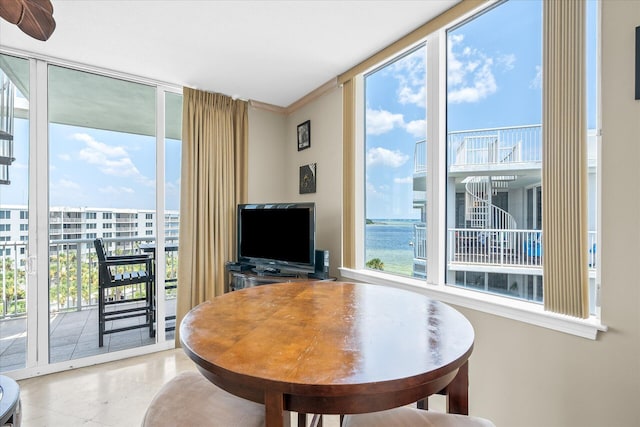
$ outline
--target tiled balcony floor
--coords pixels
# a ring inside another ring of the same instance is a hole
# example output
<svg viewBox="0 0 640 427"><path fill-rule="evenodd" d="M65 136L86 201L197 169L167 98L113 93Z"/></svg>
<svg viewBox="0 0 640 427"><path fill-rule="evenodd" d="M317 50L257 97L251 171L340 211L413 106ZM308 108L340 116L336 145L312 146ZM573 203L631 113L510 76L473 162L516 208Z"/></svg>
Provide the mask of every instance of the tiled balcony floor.
<svg viewBox="0 0 640 427"><path fill-rule="evenodd" d="M155 338L149 338L149 328L143 328L104 335L104 347L98 347L98 312L97 308L73 312L52 314L50 318L50 364L115 351L147 345L155 343ZM0 320L0 372L24 368L26 359L26 317L13 319ZM139 317L117 321L116 327L140 323L144 323L144 318ZM167 315L175 315L175 299L167 300L166 307ZM166 331L166 339L174 339L174 331ZM112 322L107 322L107 329L113 328ZM166 326L173 326L173 321L168 321Z"/></svg>

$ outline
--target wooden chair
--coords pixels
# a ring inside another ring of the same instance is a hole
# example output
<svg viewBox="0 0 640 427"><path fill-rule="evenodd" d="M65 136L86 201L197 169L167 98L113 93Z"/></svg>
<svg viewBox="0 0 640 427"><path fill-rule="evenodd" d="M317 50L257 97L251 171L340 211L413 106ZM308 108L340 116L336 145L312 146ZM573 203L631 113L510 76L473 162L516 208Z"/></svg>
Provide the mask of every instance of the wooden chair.
<svg viewBox="0 0 640 427"><path fill-rule="evenodd" d="M152 258L143 255L107 256L102 239L95 239L94 244L99 264L99 293L98 298L99 314L99 346L103 347L104 335L124 331L149 327L149 337L154 337L153 318L153 289L154 283L152 269ZM106 322L138 317L145 317L145 322L106 329ZM133 291L134 285L144 284L144 295L135 295Z"/></svg>
<svg viewBox="0 0 640 427"><path fill-rule="evenodd" d="M488 420L482 418L424 410L413 407L404 406L402 407L378 412L345 416L341 427L386 427L388 426L401 427L495 427L495 425Z"/></svg>
<svg viewBox="0 0 640 427"><path fill-rule="evenodd" d="M198 372L188 371L180 374L163 386L153 399L146 412L141 427L173 427L177 426L210 427L261 427L265 425L265 406L260 404L237 397L217 387Z"/></svg>

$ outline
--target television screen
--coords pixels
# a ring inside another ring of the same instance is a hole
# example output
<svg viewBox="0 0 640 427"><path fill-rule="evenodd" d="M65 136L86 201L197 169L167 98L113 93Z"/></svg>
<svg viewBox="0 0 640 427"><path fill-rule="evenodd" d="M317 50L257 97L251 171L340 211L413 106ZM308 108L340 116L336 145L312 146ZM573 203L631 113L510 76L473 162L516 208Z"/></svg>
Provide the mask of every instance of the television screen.
<svg viewBox="0 0 640 427"><path fill-rule="evenodd" d="M275 268L313 270L315 249L315 205L311 203L292 203L284 204L238 205L238 261L262 266L266 265Z"/></svg>

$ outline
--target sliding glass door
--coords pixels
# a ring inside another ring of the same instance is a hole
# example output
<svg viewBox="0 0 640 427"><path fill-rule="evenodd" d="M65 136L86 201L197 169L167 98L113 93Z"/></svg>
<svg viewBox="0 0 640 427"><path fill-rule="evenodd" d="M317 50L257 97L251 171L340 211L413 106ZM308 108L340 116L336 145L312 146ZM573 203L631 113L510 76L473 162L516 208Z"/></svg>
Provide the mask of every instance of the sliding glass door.
<svg viewBox="0 0 640 427"><path fill-rule="evenodd" d="M179 89L133 77L35 59L0 54L0 239L0 372L12 372L19 378L68 368L72 359L74 366L97 363L173 346L175 299L177 280L177 249L179 226L179 193L182 99ZM149 316L124 316L105 322L105 332L101 346L99 340L99 266L94 241L99 238L103 240L107 255L135 255L152 257L152 291L141 285L106 291L103 300L127 311L141 297L147 300Z"/></svg>
<svg viewBox="0 0 640 427"><path fill-rule="evenodd" d="M134 301L147 296L143 283L108 290L99 295L98 266L94 245L95 238L103 238L107 255L123 255L140 254L140 244L154 243L153 222L148 220L155 212L156 140L155 87L57 66L48 66L49 167L49 301L50 323L49 339L50 359L52 363L155 343L155 336L146 328L133 328L147 323L146 315L133 316L133 310L105 322L105 332L126 329L117 333L105 333L99 347L98 330L98 298L106 298L105 312L132 310L148 301Z"/></svg>
<svg viewBox="0 0 640 427"><path fill-rule="evenodd" d="M29 226L29 148L30 144L29 119L29 61L7 55L0 55L0 372L24 368L27 362L27 315L35 317L27 308L27 298Z"/></svg>

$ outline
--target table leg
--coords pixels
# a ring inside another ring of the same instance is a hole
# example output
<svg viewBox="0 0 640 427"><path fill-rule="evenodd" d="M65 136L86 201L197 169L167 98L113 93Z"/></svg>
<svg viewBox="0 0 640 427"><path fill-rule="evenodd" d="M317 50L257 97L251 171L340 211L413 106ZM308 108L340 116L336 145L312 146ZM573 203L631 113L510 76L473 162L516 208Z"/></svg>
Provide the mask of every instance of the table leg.
<svg viewBox="0 0 640 427"><path fill-rule="evenodd" d="M298 413L298 419L297 423L298 427L306 427L307 414L305 413Z"/></svg>
<svg viewBox="0 0 640 427"><path fill-rule="evenodd" d="M428 398L426 398L418 401L417 402L417 409L428 410Z"/></svg>
<svg viewBox="0 0 640 427"><path fill-rule="evenodd" d="M284 404L284 397L282 393L266 391L265 394L265 413L266 421L265 423L266 427L290 427L290 414L287 410L285 417Z"/></svg>
<svg viewBox="0 0 640 427"><path fill-rule="evenodd" d="M468 415L468 360L459 368L458 372L450 384L446 387L447 395L447 412L450 413Z"/></svg>

